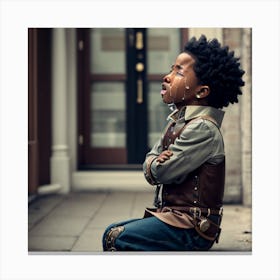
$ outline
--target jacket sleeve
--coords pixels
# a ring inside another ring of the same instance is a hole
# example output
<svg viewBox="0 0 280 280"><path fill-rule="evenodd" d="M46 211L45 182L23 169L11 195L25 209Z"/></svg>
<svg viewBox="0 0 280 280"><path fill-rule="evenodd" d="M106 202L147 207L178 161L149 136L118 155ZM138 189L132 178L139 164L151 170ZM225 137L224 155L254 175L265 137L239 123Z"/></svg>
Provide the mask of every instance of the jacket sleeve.
<svg viewBox="0 0 280 280"><path fill-rule="evenodd" d="M197 168L205 162L212 158L215 145L216 145L220 138L218 134L218 129L209 125L208 121L202 120L201 119L193 122L185 128L180 137L176 138L174 144L169 145L169 149L174 153L171 158L163 163L160 163L155 160L152 161L150 165L150 173L154 184L160 184L179 183L183 181L189 173ZM154 152L150 155L157 156L161 153L159 149Z"/></svg>
<svg viewBox="0 0 280 280"><path fill-rule="evenodd" d="M160 138L155 145L153 147L149 153L147 153L145 160L143 164L143 170L146 181L152 185L157 185L157 182L155 181L153 176L151 172L151 166L153 162L162 151L161 140Z"/></svg>

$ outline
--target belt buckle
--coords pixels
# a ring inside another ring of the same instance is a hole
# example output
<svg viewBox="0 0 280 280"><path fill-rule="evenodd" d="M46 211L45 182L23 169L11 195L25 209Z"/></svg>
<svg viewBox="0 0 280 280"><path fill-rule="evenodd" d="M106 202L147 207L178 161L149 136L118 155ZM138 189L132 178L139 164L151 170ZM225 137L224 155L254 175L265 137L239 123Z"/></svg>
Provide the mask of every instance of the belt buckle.
<svg viewBox="0 0 280 280"><path fill-rule="evenodd" d="M182 213L179 211L175 209L173 209L169 207L164 207L164 211L165 210L164 212L169 212L176 214L180 216L182 216Z"/></svg>
<svg viewBox="0 0 280 280"><path fill-rule="evenodd" d="M190 211L194 216L194 218L200 218L201 216L201 209L198 207L192 207L191 206Z"/></svg>
<svg viewBox="0 0 280 280"><path fill-rule="evenodd" d="M165 206L166 207L163 207L161 212L173 212L173 209L169 207Z"/></svg>

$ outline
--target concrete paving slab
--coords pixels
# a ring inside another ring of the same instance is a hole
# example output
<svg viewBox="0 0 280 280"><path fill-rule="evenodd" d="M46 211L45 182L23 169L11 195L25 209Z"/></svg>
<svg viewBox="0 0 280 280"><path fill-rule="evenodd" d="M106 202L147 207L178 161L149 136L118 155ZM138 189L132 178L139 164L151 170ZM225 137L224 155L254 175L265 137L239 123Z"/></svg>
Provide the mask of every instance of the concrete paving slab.
<svg viewBox="0 0 280 280"><path fill-rule="evenodd" d="M114 213L112 212L122 214L132 210L132 208L134 204L136 194L133 192L119 192L117 193L110 193L103 202L99 210L99 213L103 213L104 215Z"/></svg>
<svg viewBox="0 0 280 280"><path fill-rule="evenodd" d="M48 214L56 207L65 199L65 196L61 195L51 195L49 196L43 196L39 198L35 201L30 204L28 208L28 218L29 228L31 228L39 221Z"/></svg>
<svg viewBox="0 0 280 280"><path fill-rule="evenodd" d="M105 230L101 229L87 228L79 237L77 241L73 247L71 251L76 252L101 252L103 251L102 244L102 238L104 231Z"/></svg>
<svg viewBox="0 0 280 280"><path fill-rule="evenodd" d="M71 251L73 245L77 239L77 237L60 236L29 236L28 245L28 250L31 251Z"/></svg>
<svg viewBox="0 0 280 280"><path fill-rule="evenodd" d="M68 237L70 236L75 237L81 234L84 229L89 221L89 217L71 217L59 215L57 216L52 215L47 217L40 223L30 230L29 235L32 236L63 236Z"/></svg>
<svg viewBox="0 0 280 280"><path fill-rule="evenodd" d="M103 191L99 190L101 191L86 191L80 192L76 191L76 192L74 191L66 195L69 200L72 199L76 201L86 201L91 202L95 200L101 200L107 197L107 196L111 193L107 191Z"/></svg>
<svg viewBox="0 0 280 280"><path fill-rule="evenodd" d="M101 202L96 202L86 203L82 201L73 201L65 200L57 207L52 211L51 215L59 215L75 217L92 217L93 214L100 208Z"/></svg>
<svg viewBox="0 0 280 280"><path fill-rule="evenodd" d="M212 250L223 251L243 251L250 252L252 249L252 235L251 208L238 205L226 205L224 208L224 213L222 223L222 230L220 238L219 243L213 246Z"/></svg>
<svg viewBox="0 0 280 280"><path fill-rule="evenodd" d="M105 228L111 224L116 222L121 221L127 220L131 218L131 216L128 212L123 214L116 213L112 213L109 215L105 215L102 213L98 213L89 223L87 227L88 228L100 228L105 230Z"/></svg>

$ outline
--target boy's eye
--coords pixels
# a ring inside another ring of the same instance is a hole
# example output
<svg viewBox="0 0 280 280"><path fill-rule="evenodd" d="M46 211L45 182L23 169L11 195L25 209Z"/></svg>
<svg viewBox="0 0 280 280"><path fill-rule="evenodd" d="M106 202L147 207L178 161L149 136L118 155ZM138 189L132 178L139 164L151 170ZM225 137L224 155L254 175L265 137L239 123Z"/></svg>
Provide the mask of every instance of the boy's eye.
<svg viewBox="0 0 280 280"><path fill-rule="evenodd" d="M176 75L178 75L182 77L184 77L184 76L183 72L179 70L179 67L177 67L173 65L172 65L170 70L169 73L170 75L173 71L177 70Z"/></svg>
<svg viewBox="0 0 280 280"><path fill-rule="evenodd" d="M183 73L181 72L177 72L176 74L181 76L184 77Z"/></svg>

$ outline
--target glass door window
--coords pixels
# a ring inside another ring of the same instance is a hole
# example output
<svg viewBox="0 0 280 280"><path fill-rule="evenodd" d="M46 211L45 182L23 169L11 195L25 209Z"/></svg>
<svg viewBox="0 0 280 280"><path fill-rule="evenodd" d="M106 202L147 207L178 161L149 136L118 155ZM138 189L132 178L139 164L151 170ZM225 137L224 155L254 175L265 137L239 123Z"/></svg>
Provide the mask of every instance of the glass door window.
<svg viewBox="0 0 280 280"><path fill-rule="evenodd" d="M92 85L91 90L91 140L90 138L91 147L105 148L124 147L126 146L126 135L125 114L126 110L125 99L125 90L124 83L120 82L115 82L107 83L101 82L97 82Z"/></svg>
<svg viewBox="0 0 280 280"><path fill-rule="evenodd" d="M113 77L114 74L118 74L125 75L125 38L124 29L119 29L97 28L95 29L91 29L90 34L91 57L90 68L94 80L91 85L90 102L91 128L91 135L90 139L91 147L105 148L124 147L126 146L126 137L125 114L126 110L125 99L125 81L110 81ZM101 78L107 77L106 81L102 81ZM112 75L111 79L108 75Z"/></svg>

